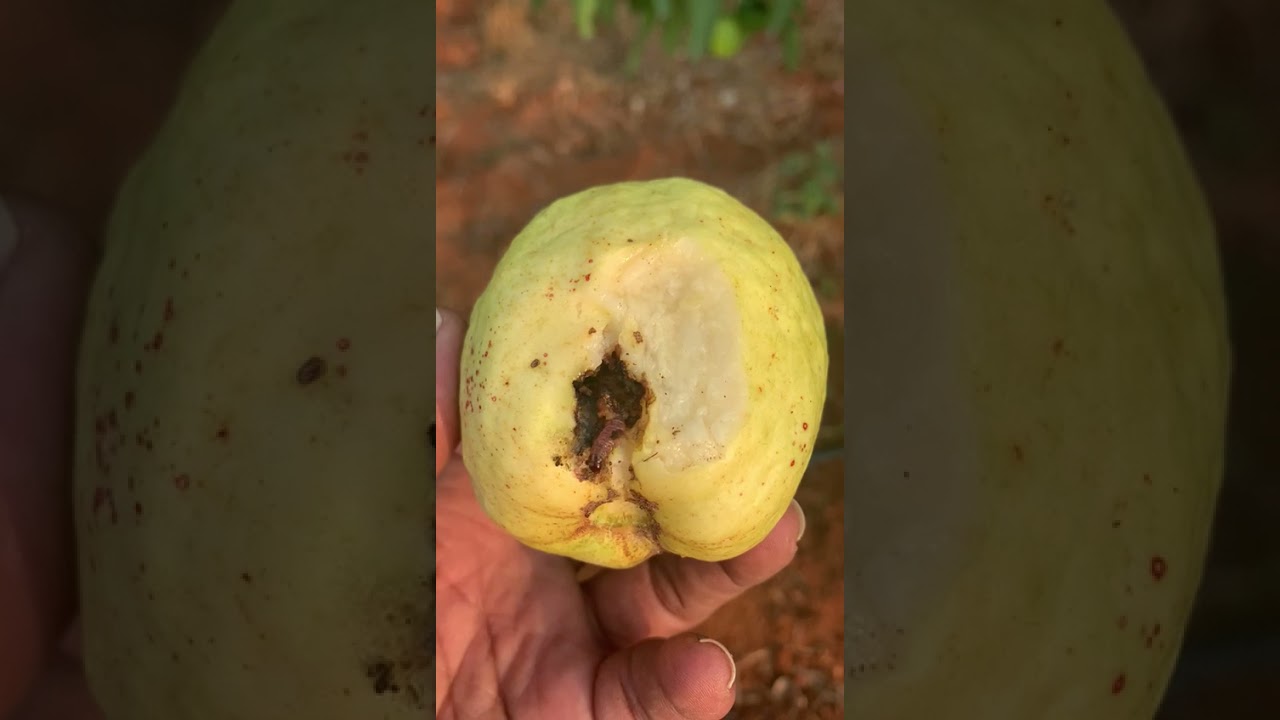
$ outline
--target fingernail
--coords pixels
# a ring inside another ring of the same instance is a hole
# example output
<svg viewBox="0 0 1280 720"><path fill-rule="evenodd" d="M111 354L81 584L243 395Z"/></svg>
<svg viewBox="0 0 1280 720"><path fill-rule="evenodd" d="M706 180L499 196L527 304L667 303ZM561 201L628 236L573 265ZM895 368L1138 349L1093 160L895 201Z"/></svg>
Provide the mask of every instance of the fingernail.
<svg viewBox="0 0 1280 720"><path fill-rule="evenodd" d="M796 543L799 543L805 532L807 523L805 514L802 508L797 501L793 498L791 504L797 511L799 518L799 529L796 538Z"/></svg>
<svg viewBox="0 0 1280 720"><path fill-rule="evenodd" d="M17 245L18 233L16 223L8 206L3 199L0 199L0 270L4 269L14 254Z"/></svg>
<svg viewBox="0 0 1280 720"><path fill-rule="evenodd" d="M438 335L438 332L442 323L442 316L437 308L435 312L436 324L436 332Z"/></svg>
<svg viewBox="0 0 1280 720"><path fill-rule="evenodd" d="M736 681L736 676L737 672L736 663L730 651L721 643L713 639L705 637L699 637L698 642L703 643L711 644L720 649L724 654L728 660L731 668L731 677L727 687L731 689Z"/></svg>

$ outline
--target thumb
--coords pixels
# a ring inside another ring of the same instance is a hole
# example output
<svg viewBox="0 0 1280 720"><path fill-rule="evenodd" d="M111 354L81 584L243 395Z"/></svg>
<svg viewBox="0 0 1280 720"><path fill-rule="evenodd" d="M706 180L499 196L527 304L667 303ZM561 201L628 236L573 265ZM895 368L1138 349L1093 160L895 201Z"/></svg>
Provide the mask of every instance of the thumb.
<svg viewBox="0 0 1280 720"><path fill-rule="evenodd" d="M435 421L432 437L436 459L435 465L437 475L451 458L460 438L458 404L459 369L462 343L466 327L461 318L451 311L436 309L435 388Z"/></svg>
<svg viewBox="0 0 1280 720"><path fill-rule="evenodd" d="M650 639L614 653L600 665L595 680L593 713L598 718L612 718L656 720L719 720L729 713L736 698L732 685L736 679L736 667L730 653L719 642L690 634L686 634L666 639Z"/></svg>

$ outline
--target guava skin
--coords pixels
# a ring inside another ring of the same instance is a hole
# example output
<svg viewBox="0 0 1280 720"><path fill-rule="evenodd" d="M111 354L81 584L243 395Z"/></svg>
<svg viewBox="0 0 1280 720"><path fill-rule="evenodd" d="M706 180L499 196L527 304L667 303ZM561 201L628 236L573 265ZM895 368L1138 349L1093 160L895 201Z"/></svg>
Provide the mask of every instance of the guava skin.
<svg viewBox="0 0 1280 720"><path fill-rule="evenodd" d="M120 190L89 301L79 363L74 495L86 674L107 720L415 720L425 715L434 692L431 538L434 503L425 439L433 414L432 299L423 272L430 262L430 90L421 32L431 24L430 6L413 0L258 0L232 3L192 64L169 117Z"/></svg>
<svg viewBox="0 0 1280 720"><path fill-rule="evenodd" d="M686 178L601 185L558 201L537 215L513 241L473 310L463 352L460 406L463 455L482 507L500 526L533 548L606 567L625 569L663 551L712 562L737 556L760 541L785 512L812 453L825 397L828 357L822 316L811 286L789 246L766 221L722 191Z"/></svg>
<svg viewBox="0 0 1280 720"><path fill-rule="evenodd" d="M970 720L1148 720L1154 716L1174 664L1201 575L1223 469L1230 356L1214 226L1173 125L1119 24L1103 2L1077 0L956 2L860 0L850 4L847 90L855 100L847 125L848 266L852 269L845 322L851 340L848 535L848 711L852 717Z"/></svg>

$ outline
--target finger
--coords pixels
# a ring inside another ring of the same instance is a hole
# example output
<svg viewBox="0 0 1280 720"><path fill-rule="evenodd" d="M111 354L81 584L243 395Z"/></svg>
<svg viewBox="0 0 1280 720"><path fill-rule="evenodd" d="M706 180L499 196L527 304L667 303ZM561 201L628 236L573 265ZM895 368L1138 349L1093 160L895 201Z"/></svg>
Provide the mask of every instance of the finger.
<svg viewBox="0 0 1280 720"><path fill-rule="evenodd" d="M40 679L33 691L11 720L101 720L103 715L92 698L81 666L71 658L60 656Z"/></svg>
<svg viewBox="0 0 1280 720"><path fill-rule="evenodd" d="M793 500L790 508L762 542L738 557L717 564L663 554L631 569L601 573L583 585L602 630L616 647L625 647L646 638L668 636L694 628L725 603L776 574L792 560L805 525L804 514L798 503Z"/></svg>
<svg viewBox="0 0 1280 720"><path fill-rule="evenodd" d="M69 620L74 606L73 535L70 508L70 443L73 411L74 357L91 257L90 248L59 222L30 208L7 206L1 201L0 212L0 235L15 239L7 265L0 269L0 590L0 669L0 718L10 711L27 690Z"/></svg>
<svg viewBox="0 0 1280 720"><path fill-rule="evenodd" d="M689 634L663 640L650 639L614 653L602 663L596 674L593 712L596 718L608 719L683 720L718 720L726 716L733 706L735 695L732 687L736 677L736 667L730 653L720 643Z"/></svg>
<svg viewBox="0 0 1280 720"><path fill-rule="evenodd" d="M460 317L450 311L437 309L436 348L436 418L434 432L434 442L436 458L436 469L437 475L451 457L460 439L459 424L459 413L457 405L461 348L466 325Z"/></svg>

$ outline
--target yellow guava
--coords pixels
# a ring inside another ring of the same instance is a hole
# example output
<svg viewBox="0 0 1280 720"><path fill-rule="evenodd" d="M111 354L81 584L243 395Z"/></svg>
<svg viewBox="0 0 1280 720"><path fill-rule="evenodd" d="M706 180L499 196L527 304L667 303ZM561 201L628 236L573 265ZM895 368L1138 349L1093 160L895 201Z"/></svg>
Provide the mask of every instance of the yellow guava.
<svg viewBox="0 0 1280 720"><path fill-rule="evenodd" d="M628 568L661 551L711 561L737 556L760 541L787 509L813 450L826 392L828 356L822 316L812 289L790 247L768 223L725 192L686 178L602 185L559 200L537 215L514 239L473 309L462 355L460 401L463 456L483 509L501 526L528 546L605 567Z"/></svg>
<svg viewBox="0 0 1280 720"><path fill-rule="evenodd" d="M431 166L430 5L413 0L248 0L232 4L189 70L171 115L120 191L90 301L80 360L74 498L80 562L85 662L90 686L108 720L417 720L429 714L434 693L432 527L434 509L427 436L433 416L431 259Z"/></svg>
<svg viewBox="0 0 1280 720"><path fill-rule="evenodd" d="M845 311L850 348L848 445L847 708L850 717L967 720L1148 720L1154 715L1177 654L1202 568L1222 472L1230 358L1213 224L1174 129L1118 22L1098 0L1013 1L858 0L848 5L848 264L852 271Z"/></svg>

